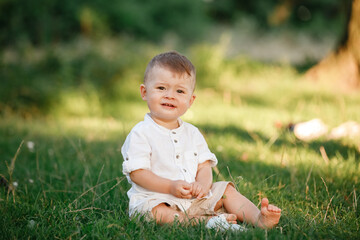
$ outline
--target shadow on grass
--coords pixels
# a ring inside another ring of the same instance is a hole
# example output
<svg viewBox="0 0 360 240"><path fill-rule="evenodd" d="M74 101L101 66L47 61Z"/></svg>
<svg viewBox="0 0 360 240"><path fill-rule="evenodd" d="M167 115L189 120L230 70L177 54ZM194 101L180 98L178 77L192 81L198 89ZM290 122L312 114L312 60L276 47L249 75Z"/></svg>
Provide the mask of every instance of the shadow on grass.
<svg viewBox="0 0 360 240"><path fill-rule="evenodd" d="M251 136L249 132L243 129L241 129L235 126L231 125L223 127L220 127L212 125L197 125L202 131L205 134L215 135L230 134L234 135L244 141L251 142L255 142L254 137ZM254 133L262 139L264 139L263 136L259 135L260 134Z"/></svg>
<svg viewBox="0 0 360 240"><path fill-rule="evenodd" d="M343 159L348 159L351 157L355 157L356 161L359 161L360 157L360 153L355 146L348 146L344 145L341 141L329 140L318 140L307 143L295 139L295 136L290 132L286 130L280 132L279 136L272 145L272 148L279 149L285 147L308 149L310 149L320 155L320 148L324 146L328 158L339 157L339 153ZM211 125L199 125L198 127L206 134L220 135L227 134L233 135L237 138L242 141L253 143L262 142L264 145L272 141L271 139L265 136L259 132L246 130L233 125L222 127Z"/></svg>

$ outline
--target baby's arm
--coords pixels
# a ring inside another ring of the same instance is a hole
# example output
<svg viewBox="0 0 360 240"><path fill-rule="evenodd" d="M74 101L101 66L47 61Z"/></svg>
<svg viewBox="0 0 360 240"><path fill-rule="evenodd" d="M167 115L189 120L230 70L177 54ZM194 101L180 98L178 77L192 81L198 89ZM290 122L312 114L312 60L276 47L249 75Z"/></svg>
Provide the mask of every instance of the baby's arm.
<svg viewBox="0 0 360 240"><path fill-rule="evenodd" d="M198 167L196 178L194 183L192 183L191 194L195 197L199 199L207 195L211 187L212 183L212 172L210 162L209 160L203 163L199 164Z"/></svg>
<svg viewBox="0 0 360 240"><path fill-rule="evenodd" d="M176 197L181 198L185 198L189 199L192 198L191 191L190 193L191 188L190 184L186 182L181 180L173 181L169 179L163 178L153 173L152 171L144 169L140 169L134 171L130 173L130 177L132 181L142 187L151 191L162 193L170 194Z"/></svg>

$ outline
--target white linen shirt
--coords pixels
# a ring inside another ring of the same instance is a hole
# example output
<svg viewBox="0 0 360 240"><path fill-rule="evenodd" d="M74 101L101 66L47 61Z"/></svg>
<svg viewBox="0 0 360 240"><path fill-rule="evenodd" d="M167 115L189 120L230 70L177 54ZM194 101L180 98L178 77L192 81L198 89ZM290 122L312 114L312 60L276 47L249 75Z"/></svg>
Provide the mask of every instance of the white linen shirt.
<svg viewBox="0 0 360 240"><path fill-rule="evenodd" d="M140 122L131 130L124 143L121 150L124 159L123 166L123 173L127 178L132 187L127 193L130 200L129 205L129 212L130 216L136 212L146 212L151 211L151 208L156 206L146 207L151 201L165 202L171 205L176 205L181 209L185 211L191 204L192 200L177 198L170 194L166 194L149 191L132 182L129 175L133 171L140 169L145 169L150 170L158 176L172 180L183 180L189 183L194 182L196 177L198 165L210 159L211 167L216 166L217 162L216 156L210 151L204 138L198 129L194 126L179 119L179 128L171 130L159 125L151 118L149 114L145 114L144 121Z"/></svg>

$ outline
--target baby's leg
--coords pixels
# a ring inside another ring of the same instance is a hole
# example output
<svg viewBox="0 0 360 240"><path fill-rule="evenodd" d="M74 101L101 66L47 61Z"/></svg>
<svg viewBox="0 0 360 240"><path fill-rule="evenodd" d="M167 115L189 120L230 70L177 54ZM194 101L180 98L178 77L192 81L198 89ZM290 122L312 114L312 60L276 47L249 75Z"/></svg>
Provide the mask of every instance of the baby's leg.
<svg viewBox="0 0 360 240"><path fill-rule="evenodd" d="M217 204L217 207L223 205L228 213L232 213L236 215L238 220L249 223L253 224L254 226L258 226L262 228L271 228L275 226L279 221L281 214L281 209L280 209L273 205L269 205L267 199L263 199L262 202L261 211L249 200L238 192L236 190L233 186L229 184L226 189L224 194L225 198L221 199Z"/></svg>
<svg viewBox="0 0 360 240"><path fill-rule="evenodd" d="M193 224L197 224L203 221L207 222L212 216L205 216L187 215L183 212L178 210L176 210L170 207L164 203L161 203L152 209L152 213L157 223L162 224L168 223L172 223L176 220L180 222ZM232 214L228 214L227 213L226 218L229 223L236 223L236 215Z"/></svg>

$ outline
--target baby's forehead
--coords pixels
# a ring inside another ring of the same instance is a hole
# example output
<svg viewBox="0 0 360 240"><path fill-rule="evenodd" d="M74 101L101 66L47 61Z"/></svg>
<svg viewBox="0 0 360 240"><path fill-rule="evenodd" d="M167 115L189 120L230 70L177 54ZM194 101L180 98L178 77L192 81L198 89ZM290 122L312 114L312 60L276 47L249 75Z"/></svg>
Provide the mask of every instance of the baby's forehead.
<svg viewBox="0 0 360 240"><path fill-rule="evenodd" d="M173 74L178 77L185 78L192 77L194 74L194 72L191 72L191 76L187 71L177 68L174 68L171 66L156 64L149 70L153 73L158 71L156 70L164 70L169 72Z"/></svg>
<svg viewBox="0 0 360 240"><path fill-rule="evenodd" d="M151 68L149 72L149 76L145 79L145 84L147 81L151 81L151 79L156 79L156 75L161 73L162 69L163 70L170 72L175 77L185 80L189 80L192 85L193 89L195 86L195 81L196 83L195 75L193 72L190 76L186 71L183 72L175 71L169 67L157 65Z"/></svg>

